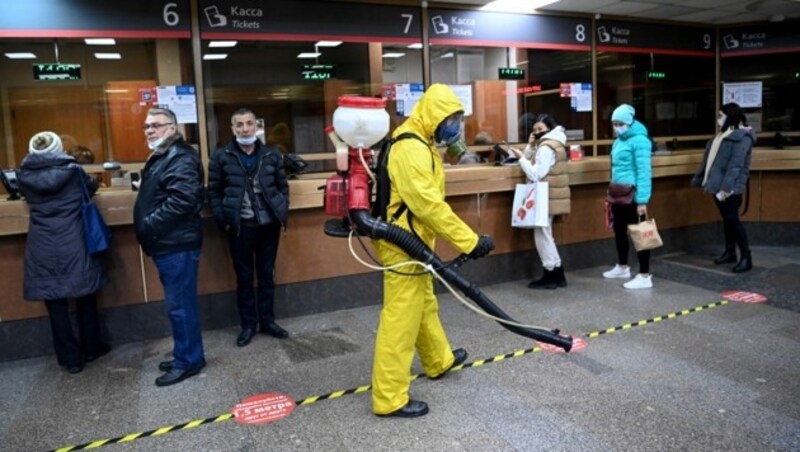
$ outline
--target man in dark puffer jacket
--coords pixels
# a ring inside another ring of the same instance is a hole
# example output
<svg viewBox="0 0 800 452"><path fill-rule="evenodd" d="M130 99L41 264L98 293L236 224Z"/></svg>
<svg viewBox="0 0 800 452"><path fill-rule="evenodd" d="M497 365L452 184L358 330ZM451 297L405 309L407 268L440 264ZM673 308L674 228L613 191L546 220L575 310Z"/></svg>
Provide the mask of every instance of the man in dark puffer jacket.
<svg viewBox="0 0 800 452"><path fill-rule="evenodd" d="M231 123L234 138L227 146L217 150L212 156L209 166L208 194L214 218L220 227L227 233L235 272L237 276L237 304L241 320L242 330L237 339L237 345L241 347L250 343L259 324L262 333L281 339L288 337L289 333L276 324L273 311L275 286L273 276L281 230L287 224L289 199L288 183L281 154L276 148L262 144L256 137L257 128L255 114L250 110L242 108L233 113ZM257 298L253 287L254 273L258 280Z"/></svg>
<svg viewBox="0 0 800 452"><path fill-rule="evenodd" d="M197 277L202 241L202 225L200 214L204 202L203 175L203 166L198 152L184 141L177 129L177 119L171 110L154 108L149 111L145 121L144 128L148 146L153 151L142 171L139 191L134 208L134 224L138 240L146 254L151 256L158 270L165 294L164 305L170 319L174 341L173 360L160 363L159 369L167 373L156 379L156 386L165 386L177 383L200 372L205 363L197 303Z"/></svg>

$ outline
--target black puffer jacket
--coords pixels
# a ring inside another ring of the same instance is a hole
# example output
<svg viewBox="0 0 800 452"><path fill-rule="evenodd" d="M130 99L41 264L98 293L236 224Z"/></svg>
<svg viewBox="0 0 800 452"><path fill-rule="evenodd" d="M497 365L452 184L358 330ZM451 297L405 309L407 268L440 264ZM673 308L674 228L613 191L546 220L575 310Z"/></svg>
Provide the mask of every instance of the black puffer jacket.
<svg viewBox="0 0 800 452"><path fill-rule="evenodd" d="M29 227L25 250L25 267L23 287L23 295L26 300L48 300L78 297L96 292L108 281L100 258L87 254L83 232L81 183L85 183L90 194L97 190L98 182L83 171L74 158L63 153L50 152L43 154L30 154L23 160L18 175L20 190L27 202L30 210Z"/></svg>
<svg viewBox="0 0 800 452"><path fill-rule="evenodd" d="M198 152L181 138L177 138L164 153L153 153L147 161L141 175L141 181L134 209L134 223L138 240L146 254L150 256L200 249L202 245L202 224L200 213L204 203L203 168Z"/></svg>
<svg viewBox="0 0 800 452"><path fill-rule="evenodd" d="M208 194L212 211L216 221L223 229L227 226L238 232L240 225L240 217L247 181L246 171L238 156L238 144L233 140L228 146L218 149L212 156L209 166ZM277 149L257 141L255 152L259 154L257 176L260 183L267 206L285 229L288 220L289 200L289 188L284 168L282 155Z"/></svg>

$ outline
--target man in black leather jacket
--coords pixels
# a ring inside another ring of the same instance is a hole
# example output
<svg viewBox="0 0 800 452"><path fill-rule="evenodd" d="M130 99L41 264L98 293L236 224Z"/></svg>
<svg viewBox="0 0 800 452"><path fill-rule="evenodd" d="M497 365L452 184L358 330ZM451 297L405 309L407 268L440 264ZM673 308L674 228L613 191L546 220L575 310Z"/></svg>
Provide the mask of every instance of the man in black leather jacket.
<svg viewBox="0 0 800 452"><path fill-rule="evenodd" d="M202 242L202 225L200 214L204 201L203 168L199 153L184 141L177 129L176 115L168 109L153 108L149 111L144 124L144 131L148 146L152 151L142 171L138 195L134 208L134 222L137 238L145 253L152 258L158 270L165 294L164 305L170 320L174 339L173 360L161 362L158 368L166 373L156 379L156 386L172 385L199 373L205 364L197 302L197 275Z"/></svg>
<svg viewBox="0 0 800 452"><path fill-rule="evenodd" d="M275 323L274 306L275 285L273 276L281 230L285 228L288 216L289 192L282 154L275 148L261 143L256 136L257 127L254 112L243 108L234 112L231 118L231 127L235 137L228 145L215 151L209 163L208 194L212 211L216 222L227 234L235 272L237 276L237 305L241 320L241 331L236 342L239 347L248 345L254 336L258 325L262 333L281 339L289 337L289 333ZM253 287L253 277L257 275L258 285L257 297Z"/></svg>

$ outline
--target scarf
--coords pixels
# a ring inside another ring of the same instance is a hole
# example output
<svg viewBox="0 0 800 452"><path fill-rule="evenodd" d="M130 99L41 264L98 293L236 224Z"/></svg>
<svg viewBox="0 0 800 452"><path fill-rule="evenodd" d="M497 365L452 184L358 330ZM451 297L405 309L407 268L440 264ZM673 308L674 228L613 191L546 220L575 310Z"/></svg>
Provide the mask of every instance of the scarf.
<svg viewBox="0 0 800 452"><path fill-rule="evenodd" d="M702 184L703 188L705 186L708 180L710 172L717 155L722 142L726 138L736 129L732 127L727 130L727 131L719 133L715 136L713 140L710 148L708 157L705 168L705 172Z"/></svg>

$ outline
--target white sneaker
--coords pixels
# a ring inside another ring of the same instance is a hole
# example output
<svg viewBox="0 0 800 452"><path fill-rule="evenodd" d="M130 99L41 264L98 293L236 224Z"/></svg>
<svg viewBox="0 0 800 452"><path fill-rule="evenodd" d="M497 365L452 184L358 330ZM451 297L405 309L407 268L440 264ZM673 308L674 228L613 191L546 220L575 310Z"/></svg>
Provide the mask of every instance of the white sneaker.
<svg viewBox="0 0 800 452"><path fill-rule="evenodd" d="M603 273L603 277L609 279L618 278L622 278L626 279L630 278L630 267L621 267L618 263L615 267L610 270Z"/></svg>
<svg viewBox="0 0 800 452"><path fill-rule="evenodd" d="M653 287L652 275L645 276L642 274L637 274L633 279L623 284L623 287L627 289L644 289Z"/></svg>

